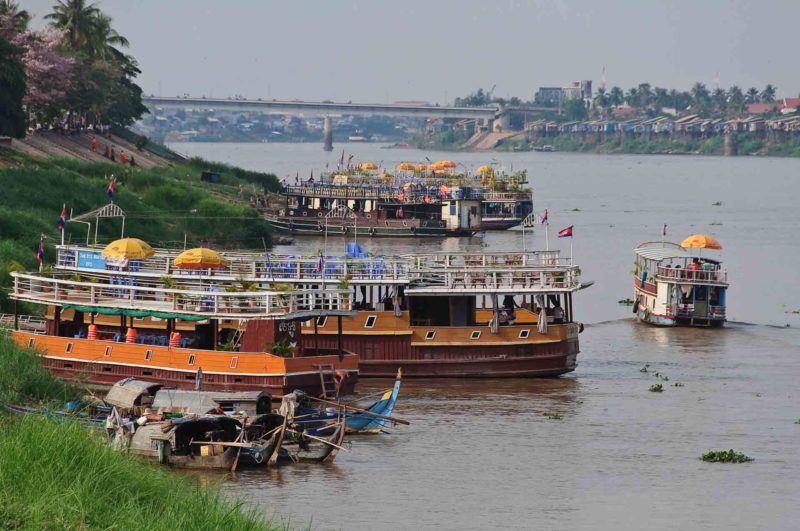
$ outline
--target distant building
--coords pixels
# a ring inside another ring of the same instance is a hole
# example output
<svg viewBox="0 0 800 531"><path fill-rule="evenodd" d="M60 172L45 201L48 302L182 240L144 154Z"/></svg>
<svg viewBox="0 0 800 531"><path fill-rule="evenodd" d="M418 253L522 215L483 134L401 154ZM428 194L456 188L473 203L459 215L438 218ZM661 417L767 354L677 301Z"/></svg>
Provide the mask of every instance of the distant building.
<svg viewBox="0 0 800 531"><path fill-rule="evenodd" d="M540 87L535 95L534 99L537 104L548 106L558 106L564 102L564 95L562 87Z"/></svg>
<svg viewBox="0 0 800 531"><path fill-rule="evenodd" d="M800 98L783 98L783 99L770 103L755 103L747 105L747 110L749 114L765 114L777 109L782 114L788 114L796 112L796 110L800 105Z"/></svg>

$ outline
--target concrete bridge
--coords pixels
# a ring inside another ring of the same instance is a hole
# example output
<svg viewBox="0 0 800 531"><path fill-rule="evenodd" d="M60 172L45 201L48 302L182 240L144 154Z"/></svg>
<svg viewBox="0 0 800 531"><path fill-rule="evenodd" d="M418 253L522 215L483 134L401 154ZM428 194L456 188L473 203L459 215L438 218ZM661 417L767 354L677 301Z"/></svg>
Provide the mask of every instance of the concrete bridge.
<svg viewBox="0 0 800 531"><path fill-rule="evenodd" d="M523 110L528 111L541 110L537 108L511 109L500 106L488 107L462 107L431 105L362 103L313 102L296 100L290 101L251 99L244 99L181 97L167 97L145 96L142 101L150 110L165 109L202 109L235 112L257 112L283 114L313 114L323 116L323 131L324 149L330 151L333 147L332 131L330 115L364 115L407 116L470 119L480 121L488 130L507 131L509 127L509 111Z"/></svg>

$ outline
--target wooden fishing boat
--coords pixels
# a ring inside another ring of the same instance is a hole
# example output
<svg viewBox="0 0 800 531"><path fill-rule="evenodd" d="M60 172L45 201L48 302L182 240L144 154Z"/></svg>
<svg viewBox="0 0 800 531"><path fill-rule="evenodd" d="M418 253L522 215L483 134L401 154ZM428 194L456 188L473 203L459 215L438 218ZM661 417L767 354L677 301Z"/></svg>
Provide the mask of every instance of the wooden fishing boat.
<svg viewBox="0 0 800 531"><path fill-rule="evenodd" d="M296 425L291 428L287 428L283 442L278 454L278 461L289 462L333 462L338 452L343 446L346 430L346 420L342 417L335 425L331 434L326 436L322 434L317 430L312 428L307 429Z"/></svg>
<svg viewBox="0 0 800 531"><path fill-rule="evenodd" d="M705 257L693 257L686 248L679 244L667 242L646 242L635 248L634 295L634 312L640 321L655 325L666 326L721 327L726 320L727 273L720 261Z"/></svg>
<svg viewBox="0 0 800 531"><path fill-rule="evenodd" d="M235 470L239 466L267 466L282 443L287 424L285 417L270 412L253 418L222 415L197 414L184 416L180 413L174 413L169 417L161 408L156 412L150 407L156 403L156 398L162 391L159 384L127 379L114 384L105 400L114 407L105 421L111 447L132 454L154 459L162 464L182 468L217 469Z"/></svg>
<svg viewBox="0 0 800 531"><path fill-rule="evenodd" d="M387 422L391 422L390 418L399 395L401 383L401 371L399 371L393 388L383 392L380 399L369 405L362 408L353 404L341 403L332 408L327 403L311 400L301 401L295 412L294 422L303 426L315 428L322 433L332 432L333 428L321 428L324 426L329 425L342 415L346 418L346 433L351 434L376 434L381 432Z"/></svg>

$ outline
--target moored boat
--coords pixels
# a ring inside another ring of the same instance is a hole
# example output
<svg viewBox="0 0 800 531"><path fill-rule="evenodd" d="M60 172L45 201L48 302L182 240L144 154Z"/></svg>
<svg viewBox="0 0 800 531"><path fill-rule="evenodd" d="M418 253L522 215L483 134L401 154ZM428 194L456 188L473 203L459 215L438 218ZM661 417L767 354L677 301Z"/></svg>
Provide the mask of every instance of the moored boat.
<svg viewBox="0 0 800 531"><path fill-rule="evenodd" d="M728 284L726 271L719 260L706 257L692 256L684 246L668 242L646 242L635 248L634 295L634 312L639 320L654 325L667 326L722 327L726 319L726 304Z"/></svg>

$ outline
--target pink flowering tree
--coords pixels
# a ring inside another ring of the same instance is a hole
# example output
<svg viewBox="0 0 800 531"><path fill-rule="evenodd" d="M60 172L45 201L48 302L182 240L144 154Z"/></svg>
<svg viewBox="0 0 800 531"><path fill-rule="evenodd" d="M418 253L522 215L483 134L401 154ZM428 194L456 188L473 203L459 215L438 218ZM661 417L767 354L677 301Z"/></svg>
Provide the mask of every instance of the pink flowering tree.
<svg viewBox="0 0 800 531"><path fill-rule="evenodd" d="M31 113L42 119L50 119L62 112L73 84L73 76L75 61L59 52L59 46L63 37L63 32L51 28L46 28L39 31L30 31L18 34L12 38L12 43L23 49L22 62L25 70L27 91L23 102Z"/></svg>

